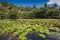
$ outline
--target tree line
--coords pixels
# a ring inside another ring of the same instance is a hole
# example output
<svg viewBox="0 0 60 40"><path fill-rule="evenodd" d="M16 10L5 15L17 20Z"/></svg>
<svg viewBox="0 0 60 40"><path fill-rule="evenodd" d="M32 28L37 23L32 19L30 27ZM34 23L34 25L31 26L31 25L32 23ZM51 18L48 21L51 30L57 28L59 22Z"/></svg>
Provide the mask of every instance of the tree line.
<svg viewBox="0 0 60 40"><path fill-rule="evenodd" d="M28 6L24 7L22 5L19 7L15 5L11 4L10 4L7 2L1 2L0 5L0 19L60 19L60 8L58 8L57 4L52 5L54 6L48 6L46 3L43 7L37 8L35 4L34 3L33 7Z"/></svg>

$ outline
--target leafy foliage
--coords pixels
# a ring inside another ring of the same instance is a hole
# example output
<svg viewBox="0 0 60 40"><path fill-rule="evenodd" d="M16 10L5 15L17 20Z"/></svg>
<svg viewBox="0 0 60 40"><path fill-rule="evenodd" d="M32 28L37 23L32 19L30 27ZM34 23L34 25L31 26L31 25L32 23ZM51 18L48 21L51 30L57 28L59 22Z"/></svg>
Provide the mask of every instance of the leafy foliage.
<svg viewBox="0 0 60 40"><path fill-rule="evenodd" d="M26 7L20 6L20 7L18 7L12 4L10 4L6 2L3 2L1 3L2 6L1 6L1 8L0 8L0 16L1 14L5 14L4 16L6 15L7 17L6 17L6 20L7 18L10 18L10 19L60 19L60 8L57 8L57 4L54 4L54 6L51 6L52 7L48 6L46 3L43 7L37 8L35 4L33 5L33 7L27 6ZM2 19L5 19L2 17ZM6 14L5 13L6 13ZM10 16L10 17L9 16Z"/></svg>
<svg viewBox="0 0 60 40"><path fill-rule="evenodd" d="M40 37L45 38L46 38L45 34L54 34L55 32L59 32L60 30L59 31L60 27L59 29L60 25L59 27L60 24L59 25L56 23L60 22L58 20L55 24L53 19L53 23L51 20L45 21L40 21L42 20L38 21L31 21L30 19L29 23L27 20L21 21L22 20L18 21L20 20L11 21L7 20L9 21L0 21L0 34L3 35L8 35L12 36L10 35L19 37L19 39L23 40L27 40L26 35L31 32L35 32L39 34ZM58 27L56 26L57 24L58 26ZM33 23L32 24L32 22L33 22ZM4 29L4 30L3 31L3 29Z"/></svg>

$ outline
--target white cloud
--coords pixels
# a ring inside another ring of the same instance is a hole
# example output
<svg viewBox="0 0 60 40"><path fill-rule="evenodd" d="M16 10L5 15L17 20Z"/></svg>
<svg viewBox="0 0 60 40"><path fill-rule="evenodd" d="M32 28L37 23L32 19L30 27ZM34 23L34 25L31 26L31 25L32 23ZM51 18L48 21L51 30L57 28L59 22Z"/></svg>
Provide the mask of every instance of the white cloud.
<svg viewBox="0 0 60 40"><path fill-rule="evenodd" d="M56 3L59 7L60 5L60 0L48 0L50 1L46 3L49 5L49 4L53 4Z"/></svg>

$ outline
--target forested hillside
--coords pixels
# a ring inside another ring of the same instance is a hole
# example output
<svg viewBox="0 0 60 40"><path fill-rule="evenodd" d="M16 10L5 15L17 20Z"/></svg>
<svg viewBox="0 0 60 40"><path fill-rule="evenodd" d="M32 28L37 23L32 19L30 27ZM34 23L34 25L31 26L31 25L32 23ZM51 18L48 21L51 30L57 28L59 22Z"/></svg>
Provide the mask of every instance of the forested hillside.
<svg viewBox="0 0 60 40"><path fill-rule="evenodd" d="M37 7L34 3L33 7L27 6L26 7L22 6L22 5L18 7L18 6L11 4L10 4L7 2L1 2L0 5L0 19L60 19L60 8L58 8L57 4L55 4L52 6L50 6L46 4L42 7L37 8Z"/></svg>

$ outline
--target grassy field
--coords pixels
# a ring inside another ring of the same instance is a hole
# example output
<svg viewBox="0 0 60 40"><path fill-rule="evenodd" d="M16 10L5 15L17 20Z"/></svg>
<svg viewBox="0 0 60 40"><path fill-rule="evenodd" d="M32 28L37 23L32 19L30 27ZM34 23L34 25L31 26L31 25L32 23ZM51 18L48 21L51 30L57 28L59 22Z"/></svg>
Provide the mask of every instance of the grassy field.
<svg viewBox="0 0 60 40"><path fill-rule="evenodd" d="M59 40L60 38L60 19L18 19L16 20L7 19L3 20L0 20L0 40L1 40L5 39L1 36L5 36L7 38L4 40L8 39L9 40L32 40L30 37L29 39L27 35L30 34L36 33L36 34L45 40L47 38L46 35L46 34L49 35L54 35L58 37L55 37Z"/></svg>

